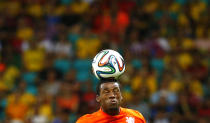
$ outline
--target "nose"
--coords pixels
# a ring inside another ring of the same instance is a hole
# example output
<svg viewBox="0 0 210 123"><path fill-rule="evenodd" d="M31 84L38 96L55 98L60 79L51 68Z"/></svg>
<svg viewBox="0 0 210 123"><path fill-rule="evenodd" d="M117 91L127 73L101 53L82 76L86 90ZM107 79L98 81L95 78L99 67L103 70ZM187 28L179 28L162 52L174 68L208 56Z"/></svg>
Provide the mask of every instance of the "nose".
<svg viewBox="0 0 210 123"><path fill-rule="evenodd" d="M109 95L109 99L113 99L117 97L115 95L112 91Z"/></svg>

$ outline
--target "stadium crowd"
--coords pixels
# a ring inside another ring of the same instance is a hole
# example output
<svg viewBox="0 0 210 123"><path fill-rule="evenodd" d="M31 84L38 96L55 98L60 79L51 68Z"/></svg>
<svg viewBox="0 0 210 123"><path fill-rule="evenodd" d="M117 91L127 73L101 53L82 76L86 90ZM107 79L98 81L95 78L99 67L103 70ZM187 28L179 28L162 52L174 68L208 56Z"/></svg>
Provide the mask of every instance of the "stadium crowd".
<svg viewBox="0 0 210 123"><path fill-rule="evenodd" d="M126 65L126 70L119 80L122 86L122 92L124 99L123 106L135 109L141 112L148 122L161 123L207 123L210 119L210 27L210 2L207 0L1 0L0 3L0 116L0 123L74 123L79 116L96 111L99 107L95 100L95 89L98 81L91 72L91 63L94 56L102 49L113 49L120 52L124 57Z"/></svg>

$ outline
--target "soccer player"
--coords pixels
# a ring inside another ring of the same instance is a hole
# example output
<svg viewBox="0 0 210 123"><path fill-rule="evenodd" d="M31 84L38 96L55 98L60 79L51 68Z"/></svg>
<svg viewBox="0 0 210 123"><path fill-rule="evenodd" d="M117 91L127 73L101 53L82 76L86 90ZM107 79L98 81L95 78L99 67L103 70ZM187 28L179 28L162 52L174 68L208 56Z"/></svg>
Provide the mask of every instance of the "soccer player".
<svg viewBox="0 0 210 123"><path fill-rule="evenodd" d="M96 101L100 103L100 108L98 111L91 114L87 114L79 118L76 123L146 123L146 122L142 114L135 110L124 108L123 109L120 105L122 100L121 90L120 92L120 87L119 83L115 80L101 80L97 87L96 92L97 94Z"/></svg>

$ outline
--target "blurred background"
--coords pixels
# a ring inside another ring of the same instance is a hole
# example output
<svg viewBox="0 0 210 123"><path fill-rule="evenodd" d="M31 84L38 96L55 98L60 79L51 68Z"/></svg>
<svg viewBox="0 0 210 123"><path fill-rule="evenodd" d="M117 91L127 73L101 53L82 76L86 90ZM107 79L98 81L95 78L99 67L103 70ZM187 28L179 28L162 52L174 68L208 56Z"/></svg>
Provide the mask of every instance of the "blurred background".
<svg viewBox="0 0 210 123"><path fill-rule="evenodd" d="M102 49L113 49L121 53L125 60L126 64L126 71L121 78L122 92L124 99L123 106L135 109L141 112L148 122L161 123L206 123L210 121L210 23L210 0L0 0L0 123L74 123L78 117L87 113L91 113L98 110L99 106L95 100L95 89L98 81L91 72L91 63L94 56Z"/></svg>

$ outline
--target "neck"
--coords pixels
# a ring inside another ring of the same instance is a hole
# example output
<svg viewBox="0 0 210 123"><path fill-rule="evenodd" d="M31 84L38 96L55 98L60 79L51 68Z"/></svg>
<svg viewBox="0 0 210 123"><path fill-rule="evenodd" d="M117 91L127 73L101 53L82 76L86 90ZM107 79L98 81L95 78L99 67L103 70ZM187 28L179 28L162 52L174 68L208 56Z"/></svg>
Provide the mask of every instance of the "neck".
<svg viewBox="0 0 210 123"><path fill-rule="evenodd" d="M114 108L106 109L106 110L102 108L103 111L108 114L112 116L118 115L120 112L120 108L118 107L119 108Z"/></svg>

